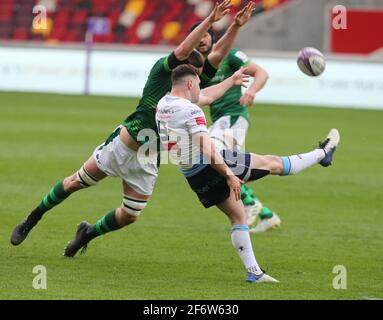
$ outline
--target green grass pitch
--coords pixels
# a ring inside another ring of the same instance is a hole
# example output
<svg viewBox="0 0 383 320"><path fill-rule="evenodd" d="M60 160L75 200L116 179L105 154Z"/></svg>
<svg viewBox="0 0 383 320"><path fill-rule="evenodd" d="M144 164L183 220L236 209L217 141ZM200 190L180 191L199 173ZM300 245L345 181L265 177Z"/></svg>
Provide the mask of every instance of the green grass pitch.
<svg viewBox="0 0 383 320"><path fill-rule="evenodd" d="M280 284L246 284L244 268L231 244L228 220L215 208L204 210L175 166L163 164L152 200L137 223L124 229L97 239L91 243L86 254L70 259L62 257L63 248L74 235L76 224L83 220L93 223L104 214L121 203L121 183L118 178L108 178L93 188L78 192L46 215L22 245L13 248L9 241L12 229L41 199L57 181L77 170L92 152L127 115L133 111L137 100L124 98L72 96L12 93L0 93L0 262L0 299L284 299L370 299L383 298L383 175L381 167L383 156L383 112L342 109L256 105L251 110L252 123L246 145L247 149L261 153L285 155L308 151L324 138L331 126L340 129L341 143L335 157L334 165L328 168L317 166L294 177L268 177L252 184L262 201L282 217L282 227L272 232L251 236L259 264L280 280ZM37 264L47 267L47 290L37 290L32 287L33 269ZM344 265L347 270L347 290L335 290L332 285L335 265Z"/></svg>

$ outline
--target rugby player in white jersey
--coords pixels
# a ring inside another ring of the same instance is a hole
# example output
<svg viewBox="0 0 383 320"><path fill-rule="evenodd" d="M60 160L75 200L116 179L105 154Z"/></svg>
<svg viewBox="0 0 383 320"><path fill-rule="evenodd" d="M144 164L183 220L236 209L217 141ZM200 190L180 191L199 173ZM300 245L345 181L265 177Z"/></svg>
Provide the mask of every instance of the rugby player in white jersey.
<svg viewBox="0 0 383 320"><path fill-rule="evenodd" d="M247 271L247 282L277 282L277 280L265 274L258 264L253 251L246 219L245 209L240 197L241 183L259 179L269 174L285 176L295 174L318 163L325 167L330 165L335 151L340 139L337 129L331 129L326 139L319 147L307 153L285 157L269 155L260 155L227 149L218 152L213 142L209 137L204 114L199 106L209 105L225 93L215 86L200 90L198 73L194 68L188 65L180 65L172 71L172 91L160 100L157 107L156 118L159 135L163 147L168 150L172 161L177 164L183 174L205 208L216 205L219 209L227 215L232 227L231 237L233 245L237 251ZM237 72L243 72L242 68Z"/></svg>

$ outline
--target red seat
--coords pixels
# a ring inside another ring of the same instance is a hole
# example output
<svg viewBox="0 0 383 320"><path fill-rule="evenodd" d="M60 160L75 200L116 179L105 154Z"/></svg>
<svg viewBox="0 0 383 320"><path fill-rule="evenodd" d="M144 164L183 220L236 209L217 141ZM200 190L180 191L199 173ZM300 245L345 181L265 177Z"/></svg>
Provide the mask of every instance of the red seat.
<svg viewBox="0 0 383 320"><path fill-rule="evenodd" d="M119 18L121 14L121 12L117 10L114 10L110 12L108 16L110 20L112 27L116 26L118 23Z"/></svg>
<svg viewBox="0 0 383 320"><path fill-rule="evenodd" d="M12 11L8 12L10 11L0 11L0 21L8 21L12 20L13 16L13 15Z"/></svg>
<svg viewBox="0 0 383 320"><path fill-rule="evenodd" d="M84 10L79 10L74 13L72 18L71 21L73 23L85 23L87 19L88 15L88 11Z"/></svg>
<svg viewBox="0 0 383 320"><path fill-rule="evenodd" d="M19 28L15 30L12 37L16 40L27 40L29 35L29 31L26 29Z"/></svg>
<svg viewBox="0 0 383 320"><path fill-rule="evenodd" d="M73 42L80 41L80 35L75 32L71 31L67 31L60 39L61 41L66 42Z"/></svg>
<svg viewBox="0 0 383 320"><path fill-rule="evenodd" d="M98 43L113 43L115 40L115 35L111 33L111 34L104 36L98 35L94 35L93 38L93 42Z"/></svg>
<svg viewBox="0 0 383 320"><path fill-rule="evenodd" d="M67 30L66 29L66 28L59 29L55 28L54 28L51 33L49 37L47 38L54 40L60 40L65 34Z"/></svg>
<svg viewBox="0 0 383 320"><path fill-rule="evenodd" d="M15 6L15 4L13 3L4 3L0 2L0 14L10 14L10 13L12 14L14 10Z"/></svg>
<svg viewBox="0 0 383 320"><path fill-rule="evenodd" d="M0 39L6 39L10 38L11 35L13 30L12 26L8 25L0 25Z"/></svg>

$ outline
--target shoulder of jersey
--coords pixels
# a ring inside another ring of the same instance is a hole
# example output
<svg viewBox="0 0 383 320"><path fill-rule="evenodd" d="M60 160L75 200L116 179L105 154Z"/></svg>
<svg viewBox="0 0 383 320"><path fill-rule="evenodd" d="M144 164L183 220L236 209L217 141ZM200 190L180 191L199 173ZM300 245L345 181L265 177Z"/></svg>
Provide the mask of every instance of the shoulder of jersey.
<svg viewBox="0 0 383 320"><path fill-rule="evenodd" d="M204 116L204 112L203 111L198 105L191 103L190 102L190 106L191 106L187 112L188 112L188 113L191 117L200 116Z"/></svg>

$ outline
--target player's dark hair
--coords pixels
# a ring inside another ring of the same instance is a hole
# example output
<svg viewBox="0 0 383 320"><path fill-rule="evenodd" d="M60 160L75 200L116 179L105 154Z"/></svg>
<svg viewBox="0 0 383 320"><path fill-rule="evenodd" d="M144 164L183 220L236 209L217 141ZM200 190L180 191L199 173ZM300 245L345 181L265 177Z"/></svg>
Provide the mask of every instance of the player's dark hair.
<svg viewBox="0 0 383 320"><path fill-rule="evenodd" d="M187 63L192 65L197 68L199 68L203 67L204 63L204 59L201 53L194 49L189 56L186 61Z"/></svg>
<svg viewBox="0 0 383 320"><path fill-rule="evenodd" d="M207 32L209 33L212 39L212 43L215 43L216 41L216 35L212 27L210 27ZM191 32L201 24L201 22L195 22L197 23L193 24L191 28L190 27L190 32Z"/></svg>
<svg viewBox="0 0 383 320"><path fill-rule="evenodd" d="M172 71L171 80L173 85L178 84L186 77L189 76L198 77L198 74L196 69L192 66L185 64L184 64L177 67Z"/></svg>

